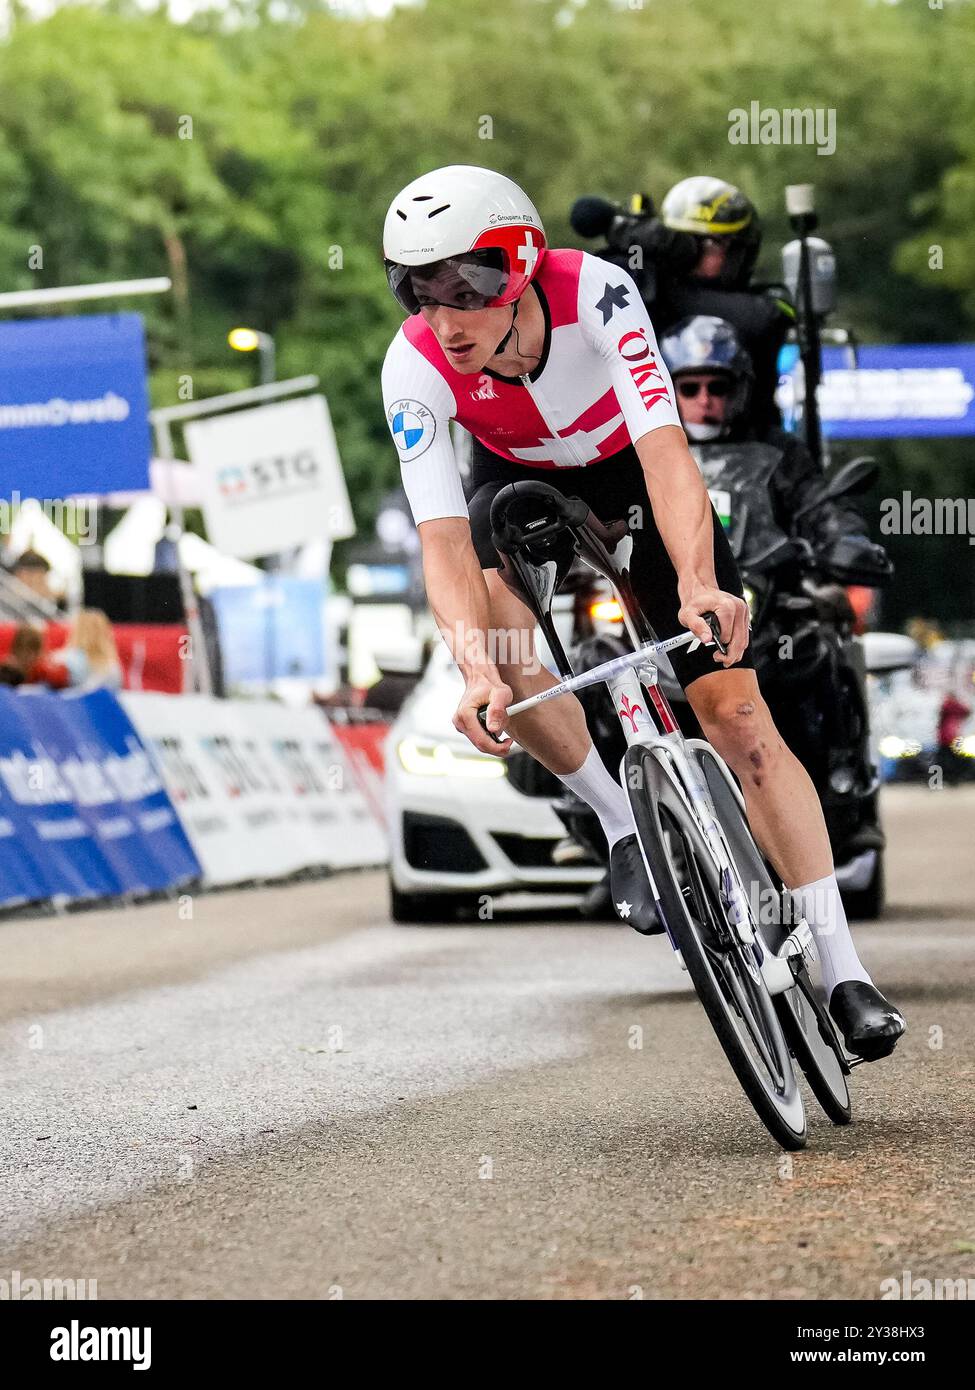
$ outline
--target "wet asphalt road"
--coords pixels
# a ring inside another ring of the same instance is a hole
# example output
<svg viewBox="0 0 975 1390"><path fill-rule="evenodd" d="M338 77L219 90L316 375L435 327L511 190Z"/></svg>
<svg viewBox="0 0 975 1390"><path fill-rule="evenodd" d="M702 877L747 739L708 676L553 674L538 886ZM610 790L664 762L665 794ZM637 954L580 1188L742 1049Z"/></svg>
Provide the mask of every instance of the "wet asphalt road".
<svg viewBox="0 0 975 1390"><path fill-rule="evenodd" d="M466 927L396 928L387 923L383 875L350 873L319 883L197 897L190 921L172 904L0 924L0 1276L97 1278L99 1297L592 1298L879 1298L884 1278L975 1278L974 790L909 789L887 791L891 910L883 923L857 928L859 949L877 981L904 1008L911 1029L892 1059L853 1072L855 1124L837 1130L809 1103L809 1148L784 1156L754 1117L666 945L622 929L542 916Z"/></svg>

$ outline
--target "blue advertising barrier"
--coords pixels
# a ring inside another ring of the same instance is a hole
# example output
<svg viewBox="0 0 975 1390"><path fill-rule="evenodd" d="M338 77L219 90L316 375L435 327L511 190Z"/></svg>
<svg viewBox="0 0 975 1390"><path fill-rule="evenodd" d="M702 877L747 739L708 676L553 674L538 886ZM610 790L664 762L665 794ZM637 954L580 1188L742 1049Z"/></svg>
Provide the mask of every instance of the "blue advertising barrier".
<svg viewBox="0 0 975 1390"><path fill-rule="evenodd" d="M140 315L124 313L0 323L0 498L61 498L147 488L150 448L144 331Z"/></svg>
<svg viewBox="0 0 975 1390"><path fill-rule="evenodd" d="M150 757L124 710L111 692L102 690L81 694L0 690L0 905L57 898L78 899L142 893L170 888L199 876L202 870Z"/></svg>
<svg viewBox="0 0 975 1390"><path fill-rule="evenodd" d="M827 347L822 353L822 379L819 396L823 433L827 437L853 439L962 436L975 434L975 344L872 345L858 349L856 369L851 366L847 350ZM779 402L787 429L795 427L795 376L798 348L788 344L779 355Z"/></svg>

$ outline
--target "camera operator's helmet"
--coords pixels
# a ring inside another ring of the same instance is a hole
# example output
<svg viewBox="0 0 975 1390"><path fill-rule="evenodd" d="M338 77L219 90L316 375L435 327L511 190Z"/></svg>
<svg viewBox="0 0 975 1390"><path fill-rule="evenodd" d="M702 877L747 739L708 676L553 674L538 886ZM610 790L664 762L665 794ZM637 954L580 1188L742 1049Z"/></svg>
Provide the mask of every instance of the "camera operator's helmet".
<svg viewBox="0 0 975 1390"><path fill-rule="evenodd" d="M759 252L762 235L761 225L753 204L737 187L723 180L707 176L695 176L681 181L667 193L661 206L660 216L665 225L674 230L687 232L701 238L727 239L729 243L724 267L718 282L728 286L743 286L747 284Z"/></svg>
<svg viewBox="0 0 975 1390"><path fill-rule="evenodd" d="M454 165L437 169L414 180L393 199L384 224L383 251L388 283L395 297L407 313L417 313L421 305L414 288L413 275L422 268L423 301L470 309L500 306L517 301L540 270L547 243L539 213L520 187L506 176L478 166Z"/></svg>
<svg viewBox="0 0 975 1390"><path fill-rule="evenodd" d="M659 346L665 362L676 385L683 373L713 372L727 375L730 383L729 402L725 415L725 428L729 427L747 408L754 379L752 359L741 344L733 326L725 320L712 316L693 316L680 321L662 335Z"/></svg>

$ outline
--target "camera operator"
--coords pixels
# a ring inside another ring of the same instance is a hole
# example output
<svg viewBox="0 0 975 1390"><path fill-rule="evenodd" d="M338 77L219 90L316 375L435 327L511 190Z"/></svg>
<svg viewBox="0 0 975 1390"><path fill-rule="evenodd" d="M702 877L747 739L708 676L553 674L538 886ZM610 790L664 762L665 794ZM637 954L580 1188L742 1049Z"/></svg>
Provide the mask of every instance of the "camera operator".
<svg viewBox="0 0 975 1390"><path fill-rule="evenodd" d="M599 255L627 269L637 281L658 335L674 322L700 315L719 317L732 325L753 364L754 380L749 419L758 439L781 422L773 397L778 382L777 357L795 313L783 286L751 284L751 277L761 244L762 230L755 208L740 190L721 179L699 176L682 180L667 193L657 217L650 198L638 194L629 213L599 197L578 198L571 212L572 227L581 237L605 236L608 245Z"/></svg>

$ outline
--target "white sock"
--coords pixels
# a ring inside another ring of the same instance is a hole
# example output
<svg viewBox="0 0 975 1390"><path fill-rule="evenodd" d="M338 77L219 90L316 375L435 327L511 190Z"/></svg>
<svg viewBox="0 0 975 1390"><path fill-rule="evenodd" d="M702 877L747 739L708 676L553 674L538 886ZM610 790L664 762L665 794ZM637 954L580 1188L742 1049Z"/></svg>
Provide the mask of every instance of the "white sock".
<svg viewBox="0 0 975 1390"><path fill-rule="evenodd" d="M836 984L848 981L872 982L868 973L860 961L851 935L835 873L793 890L793 899L813 932L820 957L824 988L829 999Z"/></svg>
<svg viewBox="0 0 975 1390"><path fill-rule="evenodd" d="M597 815L610 848L620 839L635 830L628 799L620 784L610 775L594 745L590 744L590 749L583 763L575 772L567 774L557 774L564 786L584 800Z"/></svg>

